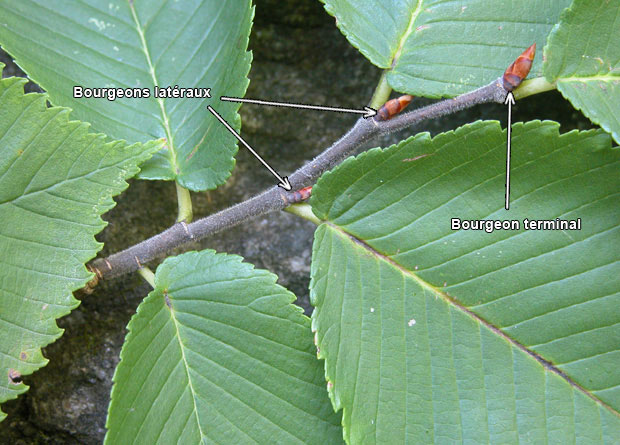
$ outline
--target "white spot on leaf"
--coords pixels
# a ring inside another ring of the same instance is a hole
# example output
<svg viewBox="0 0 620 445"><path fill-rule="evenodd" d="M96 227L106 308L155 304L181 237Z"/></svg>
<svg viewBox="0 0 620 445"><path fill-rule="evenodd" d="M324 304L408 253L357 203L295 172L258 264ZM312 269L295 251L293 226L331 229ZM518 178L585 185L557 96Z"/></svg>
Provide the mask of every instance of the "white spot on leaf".
<svg viewBox="0 0 620 445"><path fill-rule="evenodd" d="M99 31L103 31L106 29L107 25L104 20L99 20L93 17L91 17L90 19L89 17L88 23L92 23L97 27Z"/></svg>
<svg viewBox="0 0 620 445"><path fill-rule="evenodd" d="M92 17L88 19L88 23L92 23L96 26L99 31L105 31L106 28L110 27L110 26L114 28L115 26L102 20L97 19L94 17Z"/></svg>

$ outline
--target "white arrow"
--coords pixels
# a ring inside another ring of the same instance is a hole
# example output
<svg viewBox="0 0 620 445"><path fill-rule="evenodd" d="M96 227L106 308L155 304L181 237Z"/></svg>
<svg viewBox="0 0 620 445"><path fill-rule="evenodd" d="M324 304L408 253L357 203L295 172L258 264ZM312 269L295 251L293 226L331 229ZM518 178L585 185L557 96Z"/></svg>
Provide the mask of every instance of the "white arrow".
<svg viewBox="0 0 620 445"><path fill-rule="evenodd" d="M349 113L362 114L365 119L375 116L377 112L375 109L365 106L363 110L332 107L318 106L305 104L301 104L281 102L276 102L252 99L247 99L222 96L219 100L225 101L247 103L270 106L294 108L336 112Z"/></svg>
<svg viewBox="0 0 620 445"><path fill-rule="evenodd" d="M511 150L511 129L512 107L515 103L513 92L509 92L504 102L504 103L508 105L507 139L506 182L505 209L509 211L510 197L510 172Z"/></svg>
<svg viewBox="0 0 620 445"><path fill-rule="evenodd" d="M275 176L279 180L278 186L288 191L292 190L292 187L287 177L282 177L263 159L221 116L209 105L207 107L210 112L233 134L255 157L269 170L271 174Z"/></svg>

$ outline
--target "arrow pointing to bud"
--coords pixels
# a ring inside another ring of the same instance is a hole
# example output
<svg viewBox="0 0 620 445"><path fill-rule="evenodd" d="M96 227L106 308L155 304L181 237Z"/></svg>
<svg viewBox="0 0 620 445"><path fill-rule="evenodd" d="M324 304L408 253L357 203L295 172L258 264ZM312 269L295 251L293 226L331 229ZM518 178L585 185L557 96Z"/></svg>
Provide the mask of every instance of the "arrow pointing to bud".
<svg viewBox="0 0 620 445"><path fill-rule="evenodd" d="M275 102L260 100L221 96L219 100L231 102L237 102L254 104L272 106L315 110L348 113L362 114L365 119L371 118L377 114L377 110L366 106L362 110L320 106L281 102Z"/></svg>
<svg viewBox="0 0 620 445"><path fill-rule="evenodd" d="M276 177L279 181L278 186L288 191L292 190L292 187L287 177L281 177L260 155L238 134L217 112L209 105L207 108L245 147L268 169L270 173Z"/></svg>
<svg viewBox="0 0 620 445"><path fill-rule="evenodd" d="M504 102L504 104L508 105L507 135L507 145L506 178L506 186L505 205L505 209L509 211L510 197L510 172L511 150L511 129L512 107L515 103L514 96L512 92L508 92L507 96Z"/></svg>

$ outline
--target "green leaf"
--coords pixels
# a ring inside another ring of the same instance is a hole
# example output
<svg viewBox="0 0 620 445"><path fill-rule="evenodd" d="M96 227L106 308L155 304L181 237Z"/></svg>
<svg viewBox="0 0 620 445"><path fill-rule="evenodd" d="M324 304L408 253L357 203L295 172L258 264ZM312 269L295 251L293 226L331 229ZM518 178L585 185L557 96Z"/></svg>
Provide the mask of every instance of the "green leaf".
<svg viewBox="0 0 620 445"><path fill-rule="evenodd" d="M340 415L335 414L327 398L321 363L317 360L310 330L310 322L292 302L295 296L275 283L277 276L242 262L241 257L208 251L187 253L167 260L157 269L154 289L140 306L129 324L129 332L121 353L121 362L116 370L107 426L106 443L309 443L324 444L341 443Z"/></svg>
<svg viewBox="0 0 620 445"><path fill-rule="evenodd" d="M519 54L535 42L542 48L552 27L557 23L561 11L570 4L570 0L542 0L534 2L505 0L498 1L480 0L447 1L441 0L322 0L327 12L336 17L338 26L353 46L359 49L372 63L381 68L389 69L388 82L395 90L419 96L433 97L456 96L487 84L500 76ZM542 69L541 58L536 58L529 77L540 76Z"/></svg>
<svg viewBox="0 0 620 445"><path fill-rule="evenodd" d="M176 180L183 186L194 191L212 189L225 182L233 167L238 142L205 108L210 104L236 129L240 129L239 104L219 102L220 95L243 96L247 88L251 56L247 48L253 13L250 0L235 1L195 0L179 2L174 0L95 1L43 0L0 0L0 42L30 77L48 91L52 103L73 108L75 117L91 123L94 129L116 139L139 142L165 137L168 142L166 149L156 155L143 167L141 178ZM116 100L73 98L74 85L89 87L150 88L151 98L120 98ZM174 86L211 88L212 99L154 99L152 90L155 85L162 87Z"/></svg>
<svg viewBox="0 0 620 445"><path fill-rule="evenodd" d="M47 364L40 350L63 334L54 321L68 313L79 304L71 292L84 286L92 276L84 266L103 246L93 238L106 226L100 216L115 205L112 197L122 192L129 185L124 181L137 173L139 164L161 148L161 142L128 146L125 142L105 142L105 135L88 133L88 124L68 120L69 110L57 107L46 108L47 95L23 94L26 79L8 78L0 81L0 396L0 402L13 399L27 390L20 377L29 374ZM0 411L0 419L6 416Z"/></svg>
<svg viewBox="0 0 620 445"><path fill-rule="evenodd" d="M615 140L620 143L620 73L620 27L618 23L620 19L620 2L613 1L592 2L588 0L575 0L571 7L562 14L560 23L551 34L545 52L546 61L544 67L545 76L551 82L556 82L558 90L577 108L581 110L591 120L613 135Z"/></svg>
<svg viewBox="0 0 620 445"><path fill-rule="evenodd" d="M618 207L620 150L610 148L610 139L603 131L571 132L560 136L557 123L539 121L513 125L510 211L504 211L506 135L497 122L479 122L433 138L424 133L385 150L374 149L348 161L322 177L313 190L312 207L323 223L316 232L312 268L311 297L316 308L312 318L336 408L343 408L344 437L351 443L423 443L442 442L501 443L575 442L616 443L620 437L620 349L620 211ZM473 231L451 230L451 218L520 221L521 230ZM524 231L522 219L548 220L581 218L581 230Z"/></svg>

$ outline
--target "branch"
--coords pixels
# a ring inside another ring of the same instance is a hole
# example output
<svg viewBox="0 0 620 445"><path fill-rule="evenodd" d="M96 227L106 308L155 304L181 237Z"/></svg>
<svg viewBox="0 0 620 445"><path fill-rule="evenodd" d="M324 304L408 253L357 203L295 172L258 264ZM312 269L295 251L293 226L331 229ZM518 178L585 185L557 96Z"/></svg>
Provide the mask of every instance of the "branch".
<svg viewBox="0 0 620 445"><path fill-rule="evenodd" d="M187 243L199 240L248 220L277 210L281 210L296 201L295 192L286 192L282 188L275 186L253 198L189 224L182 220L163 232L122 251L105 258L98 259L89 264L89 269L96 273L98 279L106 279L115 277L141 269L142 265L164 255L174 249ZM479 104L492 102L503 103L508 92L502 85L502 77L485 86L455 98L441 101L395 117L391 120L381 121L370 119L359 119L349 132L313 160L289 176L294 191L312 184L326 171L338 164L360 146L371 139L415 125L425 120L447 115Z"/></svg>

